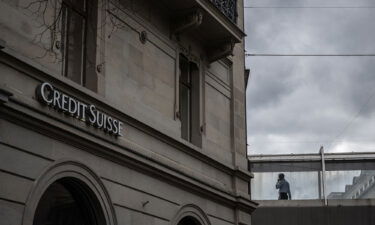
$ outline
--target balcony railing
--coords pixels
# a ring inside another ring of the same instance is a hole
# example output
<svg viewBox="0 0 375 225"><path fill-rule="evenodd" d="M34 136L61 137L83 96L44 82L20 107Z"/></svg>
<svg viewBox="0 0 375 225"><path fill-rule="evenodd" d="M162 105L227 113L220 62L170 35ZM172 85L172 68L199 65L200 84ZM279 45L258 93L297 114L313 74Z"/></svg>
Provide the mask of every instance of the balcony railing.
<svg viewBox="0 0 375 225"><path fill-rule="evenodd" d="M237 15L237 10L236 6L237 0L210 0L220 11L234 23L236 23Z"/></svg>

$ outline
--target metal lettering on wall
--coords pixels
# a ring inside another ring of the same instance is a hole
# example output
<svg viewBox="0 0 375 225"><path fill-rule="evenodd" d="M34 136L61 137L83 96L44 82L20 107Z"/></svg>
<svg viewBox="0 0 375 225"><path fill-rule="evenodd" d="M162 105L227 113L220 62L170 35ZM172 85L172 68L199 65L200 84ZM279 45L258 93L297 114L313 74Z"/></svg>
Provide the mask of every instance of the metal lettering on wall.
<svg viewBox="0 0 375 225"><path fill-rule="evenodd" d="M36 95L38 100L43 103L58 110L70 115L102 130L110 134L117 136L122 136L122 127L123 123L117 119L116 119L97 109L95 105L88 105L56 89L49 83L45 82L38 86L36 90Z"/></svg>

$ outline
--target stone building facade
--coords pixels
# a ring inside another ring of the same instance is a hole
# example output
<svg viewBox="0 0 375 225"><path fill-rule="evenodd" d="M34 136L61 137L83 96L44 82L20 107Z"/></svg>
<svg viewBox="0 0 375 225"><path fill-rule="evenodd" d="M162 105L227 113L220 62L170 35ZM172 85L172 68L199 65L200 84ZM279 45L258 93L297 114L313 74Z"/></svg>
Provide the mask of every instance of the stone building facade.
<svg viewBox="0 0 375 225"><path fill-rule="evenodd" d="M89 224L211 225L250 224L250 217L257 204L250 200L249 185L251 174L247 172L245 111L243 7L243 0L186 0L182 1L118 0L1 0L0 8L0 225Z"/></svg>
<svg viewBox="0 0 375 225"><path fill-rule="evenodd" d="M349 184L345 185L345 189L344 192L332 192L326 197L329 199L374 199L375 197L375 171L373 170L361 170L358 176L354 176L351 184Z"/></svg>

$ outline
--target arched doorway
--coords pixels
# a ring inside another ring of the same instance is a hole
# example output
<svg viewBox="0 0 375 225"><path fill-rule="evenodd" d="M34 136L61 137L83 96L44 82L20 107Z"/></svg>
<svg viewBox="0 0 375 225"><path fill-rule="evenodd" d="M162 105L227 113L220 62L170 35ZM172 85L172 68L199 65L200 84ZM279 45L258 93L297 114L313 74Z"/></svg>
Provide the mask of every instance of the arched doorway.
<svg viewBox="0 0 375 225"><path fill-rule="evenodd" d="M75 178L63 178L56 181L49 186L42 196L38 204L34 217L33 225L102 225L106 224L105 221L104 216L99 203L94 194L84 183Z"/></svg>
<svg viewBox="0 0 375 225"><path fill-rule="evenodd" d="M181 220L180 221L178 224L179 225L202 225L198 220L193 217L188 216L186 217L185 217Z"/></svg>
<svg viewBox="0 0 375 225"><path fill-rule="evenodd" d="M107 191L99 176L92 170L82 163L70 160L62 160L55 162L46 169L37 180L32 189L29 195L24 212L22 225L117 225L116 215L111 200Z"/></svg>

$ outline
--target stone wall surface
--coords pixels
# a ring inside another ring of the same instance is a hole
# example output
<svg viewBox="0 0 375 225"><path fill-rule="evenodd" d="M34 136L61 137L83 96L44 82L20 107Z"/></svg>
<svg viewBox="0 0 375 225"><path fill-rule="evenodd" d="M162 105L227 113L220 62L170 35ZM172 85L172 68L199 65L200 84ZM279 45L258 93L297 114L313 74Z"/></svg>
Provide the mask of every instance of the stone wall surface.
<svg viewBox="0 0 375 225"><path fill-rule="evenodd" d="M59 162L72 161L87 166L107 192L115 213L117 224L176 224L175 217L187 205L197 206L212 224L250 224L250 211L257 205L250 201L248 186L250 175L247 171L245 127L244 51L242 42L235 45L233 54L210 63L206 44L192 31L186 34L176 35L171 32L171 24L176 13L170 11L168 7L156 1L142 0L114 1L98 0L98 22L96 46L96 70L94 74L97 79L96 88L86 88L61 75L62 67L61 39L58 27L61 26L59 1L3 0L0 4L0 40L5 41L5 46L0 51L0 222L5 225L28 225L28 211L33 194L44 174ZM46 81L60 91L86 104L92 104L105 113L123 122L123 135L116 137L77 118L40 103L36 94L37 86ZM179 117L179 59L181 53L199 67L199 109L197 113L201 145L188 142L181 137L181 123ZM239 11L238 28L243 29L243 13ZM140 34L146 34L145 43L140 40ZM238 8L242 9L242 1L238 1ZM186 1L195 4L202 1Z"/></svg>

